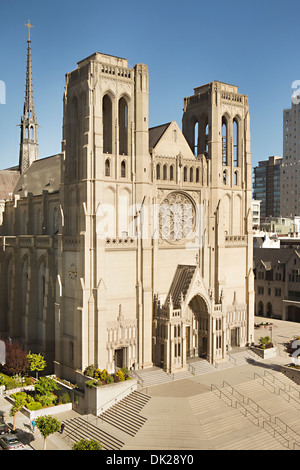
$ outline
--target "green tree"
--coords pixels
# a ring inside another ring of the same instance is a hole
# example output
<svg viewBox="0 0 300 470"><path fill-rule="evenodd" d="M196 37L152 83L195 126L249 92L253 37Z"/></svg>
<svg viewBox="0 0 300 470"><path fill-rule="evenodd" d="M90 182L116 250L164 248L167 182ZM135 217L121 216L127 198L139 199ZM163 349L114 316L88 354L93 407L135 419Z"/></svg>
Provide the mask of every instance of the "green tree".
<svg viewBox="0 0 300 470"><path fill-rule="evenodd" d="M61 422L59 421L55 418L50 415L43 415L45 416L41 416L36 419L36 425L39 430L41 433L44 439L44 450L46 450L46 440L48 436L60 430L61 426Z"/></svg>
<svg viewBox="0 0 300 470"><path fill-rule="evenodd" d="M102 450L102 446L100 442L96 440L92 439L81 439L81 440L73 445L72 450Z"/></svg>
<svg viewBox="0 0 300 470"><path fill-rule="evenodd" d="M36 354L29 352L27 356L30 368L30 371L36 371L36 379L38 379L38 372L42 371L47 365L47 364L44 358L41 354Z"/></svg>
<svg viewBox="0 0 300 470"><path fill-rule="evenodd" d="M10 410L9 415L13 417L13 431L15 431L16 417L17 413L26 405L27 394L24 392L19 392L12 395L13 400L14 398L14 403L11 409Z"/></svg>

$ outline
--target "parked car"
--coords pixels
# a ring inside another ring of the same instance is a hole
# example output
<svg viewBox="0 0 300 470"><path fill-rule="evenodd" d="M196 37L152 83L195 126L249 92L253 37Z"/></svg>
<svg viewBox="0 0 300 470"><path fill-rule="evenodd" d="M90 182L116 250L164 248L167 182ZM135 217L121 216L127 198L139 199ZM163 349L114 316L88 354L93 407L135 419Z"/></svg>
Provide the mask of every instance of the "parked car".
<svg viewBox="0 0 300 470"><path fill-rule="evenodd" d="M0 435L7 434L11 432L11 430L7 424L3 421L0 421Z"/></svg>
<svg viewBox="0 0 300 470"><path fill-rule="evenodd" d="M16 436L12 435L5 435L0 438L0 443L1 447L5 450L20 450L25 448L25 446L20 442Z"/></svg>

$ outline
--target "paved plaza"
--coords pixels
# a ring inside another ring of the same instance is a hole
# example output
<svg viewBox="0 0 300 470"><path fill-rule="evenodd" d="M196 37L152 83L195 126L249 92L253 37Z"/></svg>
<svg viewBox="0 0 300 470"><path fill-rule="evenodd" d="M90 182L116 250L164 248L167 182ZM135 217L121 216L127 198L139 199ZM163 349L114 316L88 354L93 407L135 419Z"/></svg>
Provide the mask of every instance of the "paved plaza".
<svg viewBox="0 0 300 470"><path fill-rule="evenodd" d="M267 328L255 330L256 343L259 337L270 335L277 348L277 356L266 361L255 357L244 364L182 379L176 381L176 374L171 382L146 387L140 391L152 397L140 413L148 420L134 436L130 436L121 431L113 430L114 434L124 442L123 450L187 450L260 449L283 449L286 447L264 430L257 426L238 411L232 408L212 391L212 386L222 388L225 382L251 398L251 390L256 394L260 387L265 396L264 409L270 408L271 412L291 420L300 419L300 410L290 405L281 397L276 397L254 380L254 376L263 376L265 371L278 373L279 365L290 363L291 360L285 350L284 343L300 333L300 324L271 319L272 331ZM32 433L29 421L22 413L18 413L16 421L20 437L27 442L27 449L43 450L43 440L38 430ZM72 442L64 435L57 433L47 438L47 450L71 450ZM10 404L0 395L0 411L5 417L7 422L12 424L12 419L9 415ZM62 421L78 416L74 410L56 416ZM112 431L112 427L98 419L95 423L108 432ZM266 318L255 317L255 322L266 321ZM274 399L282 401L282 411Z"/></svg>

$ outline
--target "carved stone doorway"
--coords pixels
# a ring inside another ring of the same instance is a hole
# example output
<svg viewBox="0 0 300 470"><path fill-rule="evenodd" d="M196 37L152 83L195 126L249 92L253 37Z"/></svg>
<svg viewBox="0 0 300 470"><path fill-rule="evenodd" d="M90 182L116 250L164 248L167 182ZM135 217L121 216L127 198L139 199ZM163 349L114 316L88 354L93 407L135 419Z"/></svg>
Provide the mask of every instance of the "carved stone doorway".
<svg viewBox="0 0 300 470"><path fill-rule="evenodd" d="M186 347L187 349L187 357L196 357L207 358L209 351L208 352L209 344L209 317L207 308L206 304L204 300L200 295L196 295L189 303L189 307L192 312L192 322L191 329Z"/></svg>

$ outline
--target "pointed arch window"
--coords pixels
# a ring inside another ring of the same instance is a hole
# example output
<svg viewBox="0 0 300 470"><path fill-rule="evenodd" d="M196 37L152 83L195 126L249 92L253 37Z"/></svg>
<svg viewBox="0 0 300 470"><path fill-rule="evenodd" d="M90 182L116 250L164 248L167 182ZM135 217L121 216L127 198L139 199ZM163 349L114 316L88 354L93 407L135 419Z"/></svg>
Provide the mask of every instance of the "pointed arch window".
<svg viewBox="0 0 300 470"><path fill-rule="evenodd" d="M209 143L209 126L207 122L205 129L205 154L208 155Z"/></svg>
<svg viewBox="0 0 300 470"><path fill-rule="evenodd" d="M105 176L109 176L107 177L111 176L110 173L110 160L109 158L105 160Z"/></svg>
<svg viewBox="0 0 300 470"><path fill-rule="evenodd" d="M223 172L223 184L226 185L227 185L227 172L225 169Z"/></svg>
<svg viewBox="0 0 300 470"><path fill-rule="evenodd" d="M187 176L187 171L188 171L187 167L184 167L184 182L187 182L188 177Z"/></svg>
<svg viewBox="0 0 300 470"><path fill-rule="evenodd" d="M233 163L234 167L240 166L239 165L239 124L236 118L233 121Z"/></svg>
<svg viewBox="0 0 300 470"><path fill-rule="evenodd" d="M174 165L171 165L170 168L170 180L173 181L174 181Z"/></svg>
<svg viewBox="0 0 300 470"><path fill-rule="evenodd" d="M21 300L22 298L21 306L23 316L25 314L26 306L26 295L27 291L28 271L28 260L26 257L25 259L22 266L21 288Z"/></svg>
<svg viewBox="0 0 300 470"><path fill-rule="evenodd" d="M199 126L198 121L197 121L194 126L194 134L193 138L194 142L194 152L193 152L196 157L198 154L198 149L199 131Z"/></svg>
<svg viewBox="0 0 300 470"><path fill-rule="evenodd" d="M53 233L56 234L57 234L59 230L58 221L58 209L56 206L53 211Z"/></svg>
<svg viewBox="0 0 300 470"><path fill-rule="evenodd" d="M43 318L43 311L45 303L46 285L46 264L44 260L40 263L38 274L38 314L39 318Z"/></svg>
<svg viewBox="0 0 300 470"><path fill-rule="evenodd" d="M156 179L159 180L160 178L160 164L157 164L156 167Z"/></svg>
<svg viewBox="0 0 300 470"><path fill-rule="evenodd" d="M236 170L234 173L234 185L236 186L238 183L238 173Z"/></svg>
<svg viewBox="0 0 300 470"><path fill-rule="evenodd" d="M128 105L126 100L123 96L119 101L118 117L119 119L119 154L122 155L128 155Z"/></svg>
<svg viewBox="0 0 300 470"><path fill-rule="evenodd" d="M112 103L111 99L108 94L103 97L102 107L102 111L103 131L103 152L111 154L112 152Z"/></svg>
<svg viewBox="0 0 300 470"><path fill-rule="evenodd" d="M124 178L126 177L126 163L124 159L121 163L121 177Z"/></svg>
<svg viewBox="0 0 300 470"><path fill-rule="evenodd" d="M190 182L193 182L193 169L191 166L190 171Z"/></svg>
<svg viewBox="0 0 300 470"><path fill-rule="evenodd" d="M199 183L200 179L200 169L198 168L196 168L196 183Z"/></svg>
<svg viewBox="0 0 300 470"><path fill-rule="evenodd" d="M225 117L223 115L222 120L222 164L225 166L229 165L228 164L228 130L227 121Z"/></svg>
<svg viewBox="0 0 300 470"><path fill-rule="evenodd" d="M166 163L163 167L163 180L167 180L167 166Z"/></svg>

